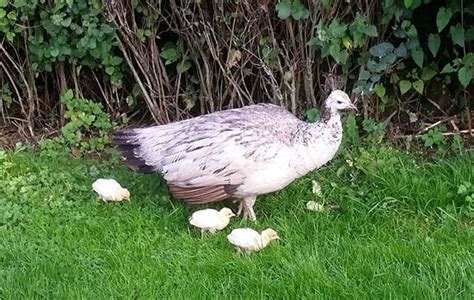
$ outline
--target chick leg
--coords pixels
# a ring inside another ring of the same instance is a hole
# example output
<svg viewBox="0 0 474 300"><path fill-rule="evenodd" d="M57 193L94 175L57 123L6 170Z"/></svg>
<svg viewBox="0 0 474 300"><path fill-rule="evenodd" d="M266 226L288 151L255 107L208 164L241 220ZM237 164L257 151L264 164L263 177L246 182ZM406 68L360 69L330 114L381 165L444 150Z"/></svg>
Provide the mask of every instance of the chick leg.
<svg viewBox="0 0 474 300"><path fill-rule="evenodd" d="M256 221L256 215L253 208L254 205L256 200L256 196L245 197L241 202L241 205L243 205L243 219L247 219L248 218L253 221Z"/></svg>

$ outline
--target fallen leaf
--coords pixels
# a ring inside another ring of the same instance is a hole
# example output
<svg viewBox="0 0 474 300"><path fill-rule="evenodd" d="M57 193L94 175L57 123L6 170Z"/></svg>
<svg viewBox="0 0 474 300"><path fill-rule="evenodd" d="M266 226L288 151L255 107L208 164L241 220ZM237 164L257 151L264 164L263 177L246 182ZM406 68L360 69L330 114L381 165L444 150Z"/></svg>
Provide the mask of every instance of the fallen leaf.
<svg viewBox="0 0 474 300"><path fill-rule="evenodd" d="M306 204L307 209L312 211L323 212L325 209L324 205L320 203L313 201L308 201Z"/></svg>
<svg viewBox="0 0 474 300"><path fill-rule="evenodd" d="M408 115L409 113L409 119L410 123L414 123L417 122L418 118L416 114L416 113L409 112Z"/></svg>
<svg viewBox="0 0 474 300"><path fill-rule="evenodd" d="M242 54L241 53L239 50L233 50L232 48L231 53L231 54L227 63L227 66L230 68L237 64L241 59Z"/></svg>
<svg viewBox="0 0 474 300"><path fill-rule="evenodd" d="M312 193L318 196L322 196L322 193L321 188L319 184L316 180L312 180Z"/></svg>

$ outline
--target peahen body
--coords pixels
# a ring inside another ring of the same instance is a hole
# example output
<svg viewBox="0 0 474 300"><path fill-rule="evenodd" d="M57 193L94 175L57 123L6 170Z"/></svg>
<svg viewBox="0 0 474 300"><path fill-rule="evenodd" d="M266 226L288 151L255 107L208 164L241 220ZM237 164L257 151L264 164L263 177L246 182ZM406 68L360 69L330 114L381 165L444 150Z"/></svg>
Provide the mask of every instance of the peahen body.
<svg viewBox="0 0 474 300"><path fill-rule="evenodd" d="M216 202L229 198L240 199L239 213L255 221L256 217L253 207L258 195L280 190L296 179L322 166L332 159L340 145L342 134L342 127L339 110L355 108L347 94L337 89L331 93L324 103L320 120L314 123L307 123L298 119L285 109L271 104L259 104L217 112L169 124L144 128L119 130L114 133L112 140L126 159L127 164L144 171L161 173L166 181L173 196L193 204Z"/></svg>

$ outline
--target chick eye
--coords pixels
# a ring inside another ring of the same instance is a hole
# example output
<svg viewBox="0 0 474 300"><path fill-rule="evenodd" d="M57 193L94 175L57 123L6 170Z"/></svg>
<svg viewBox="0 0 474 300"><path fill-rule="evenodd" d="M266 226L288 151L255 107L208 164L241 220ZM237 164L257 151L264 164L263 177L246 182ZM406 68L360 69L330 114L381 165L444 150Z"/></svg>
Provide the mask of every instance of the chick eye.
<svg viewBox="0 0 474 300"><path fill-rule="evenodd" d="M338 104L342 104L342 101L337 101Z"/></svg>

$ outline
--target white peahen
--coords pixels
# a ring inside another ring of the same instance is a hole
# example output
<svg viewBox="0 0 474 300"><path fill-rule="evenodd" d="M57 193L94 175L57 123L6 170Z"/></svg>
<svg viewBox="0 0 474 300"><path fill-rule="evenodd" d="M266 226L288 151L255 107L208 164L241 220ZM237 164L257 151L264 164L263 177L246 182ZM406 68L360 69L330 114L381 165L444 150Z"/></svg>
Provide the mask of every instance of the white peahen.
<svg viewBox="0 0 474 300"><path fill-rule="evenodd" d="M342 134L342 127L339 111L346 109L355 109L348 95L344 91L334 90L324 102L319 120L314 123L307 123L300 120L283 108L272 104L259 104L217 112L169 124L144 128L118 130L113 135L113 141L126 159L126 163L142 171L160 172L166 181L173 196L193 204L200 204L220 201L229 198L241 200L237 215L243 212L244 218L257 219L253 207L258 195L280 190L296 179L322 166L332 159L340 145Z"/></svg>

